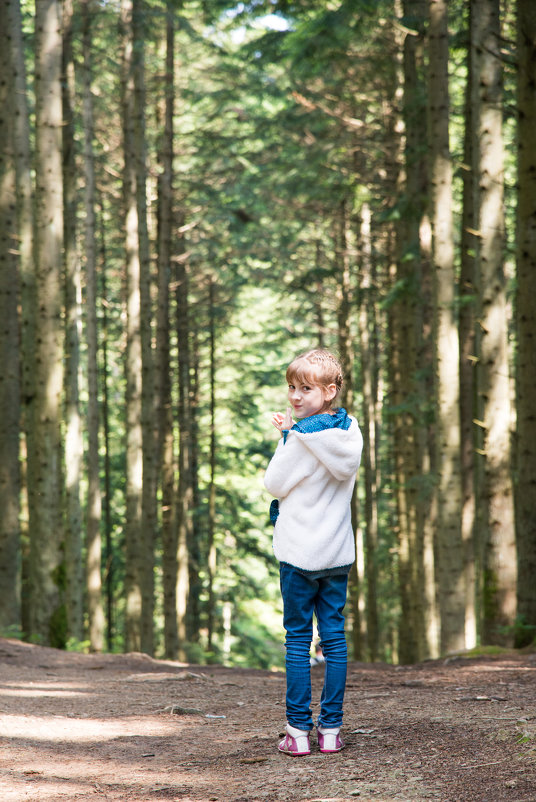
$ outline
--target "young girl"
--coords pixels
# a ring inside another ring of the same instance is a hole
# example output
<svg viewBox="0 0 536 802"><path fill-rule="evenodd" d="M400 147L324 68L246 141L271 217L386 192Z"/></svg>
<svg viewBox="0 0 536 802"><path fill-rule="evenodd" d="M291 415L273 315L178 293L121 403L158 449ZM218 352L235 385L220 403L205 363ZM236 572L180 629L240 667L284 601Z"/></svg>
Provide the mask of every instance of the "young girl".
<svg viewBox="0 0 536 802"><path fill-rule="evenodd" d="M313 611L316 616L326 666L317 729L320 752L338 752L344 746L340 735L347 666L347 652L343 611L346 601L348 573L355 556L350 503L362 449L362 436L356 421L343 408L333 409L332 405L342 386L342 369L337 359L327 350L314 349L295 358L287 368L288 400L299 422L293 423L291 410L273 415L272 421L282 436L265 474L265 487L277 500L272 502L271 517L275 524L273 542L275 556L280 562L280 582L283 601L286 636L286 735L279 745L279 751L295 756L310 754L309 732L314 726L311 707L310 651L313 633Z"/></svg>

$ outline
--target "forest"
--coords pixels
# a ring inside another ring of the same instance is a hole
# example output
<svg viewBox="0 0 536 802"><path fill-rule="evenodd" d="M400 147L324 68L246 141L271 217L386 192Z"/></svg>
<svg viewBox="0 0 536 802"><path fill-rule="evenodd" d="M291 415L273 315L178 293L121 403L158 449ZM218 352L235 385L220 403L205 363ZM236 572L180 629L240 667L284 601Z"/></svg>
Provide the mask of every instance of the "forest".
<svg viewBox="0 0 536 802"><path fill-rule="evenodd" d="M356 550L346 614L351 658L405 664L478 647L528 647L536 638L536 6L531 0L190 0L6 0L0 4L0 365L0 636L77 651L136 652L199 663L276 667L284 661L278 581L263 474L278 439L270 415L286 405L285 365L307 347L324 346L338 354L347 380L339 403L359 419L365 442L353 500Z"/></svg>

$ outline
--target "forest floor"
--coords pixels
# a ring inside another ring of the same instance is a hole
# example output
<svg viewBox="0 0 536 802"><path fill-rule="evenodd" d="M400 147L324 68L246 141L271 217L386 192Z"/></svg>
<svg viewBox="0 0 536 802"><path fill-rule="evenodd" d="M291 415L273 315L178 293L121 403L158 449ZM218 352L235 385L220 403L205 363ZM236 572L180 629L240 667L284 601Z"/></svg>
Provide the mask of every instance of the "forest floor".
<svg viewBox="0 0 536 802"><path fill-rule="evenodd" d="M349 668L343 732L347 747L339 754L321 755L313 736L311 756L294 758L278 753L276 746L285 722L285 673L156 661L144 655L79 655L0 638L0 802L86 800L231 802L383 800L462 802L536 802L536 654L503 654L495 657L455 658L405 667L351 663ZM312 668L315 701L322 682L323 666Z"/></svg>

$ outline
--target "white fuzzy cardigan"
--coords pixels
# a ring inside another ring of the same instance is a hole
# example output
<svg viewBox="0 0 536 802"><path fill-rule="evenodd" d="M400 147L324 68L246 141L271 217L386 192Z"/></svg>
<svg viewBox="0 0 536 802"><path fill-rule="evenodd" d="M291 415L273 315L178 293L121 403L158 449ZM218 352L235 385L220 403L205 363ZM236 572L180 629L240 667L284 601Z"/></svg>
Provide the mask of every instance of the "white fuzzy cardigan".
<svg viewBox="0 0 536 802"><path fill-rule="evenodd" d="M333 428L306 433L290 429L285 442L281 439L266 471L264 482L268 491L279 500L279 514L274 528L273 547L276 558L303 570L317 571L349 565L355 561L355 548L350 503L363 445L362 435L356 420L352 417L349 429Z"/></svg>

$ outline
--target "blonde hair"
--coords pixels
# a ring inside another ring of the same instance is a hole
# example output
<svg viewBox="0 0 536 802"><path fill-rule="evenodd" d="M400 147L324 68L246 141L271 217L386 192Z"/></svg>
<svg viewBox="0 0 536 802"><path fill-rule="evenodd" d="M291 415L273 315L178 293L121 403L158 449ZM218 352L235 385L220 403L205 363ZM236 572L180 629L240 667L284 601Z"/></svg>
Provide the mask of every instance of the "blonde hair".
<svg viewBox="0 0 536 802"><path fill-rule="evenodd" d="M330 352L325 349L318 348L307 351L294 358L287 368L286 375L287 383L291 384L296 381L326 387L332 384L336 386L337 394L341 391L343 384L343 376L342 367L338 359Z"/></svg>

